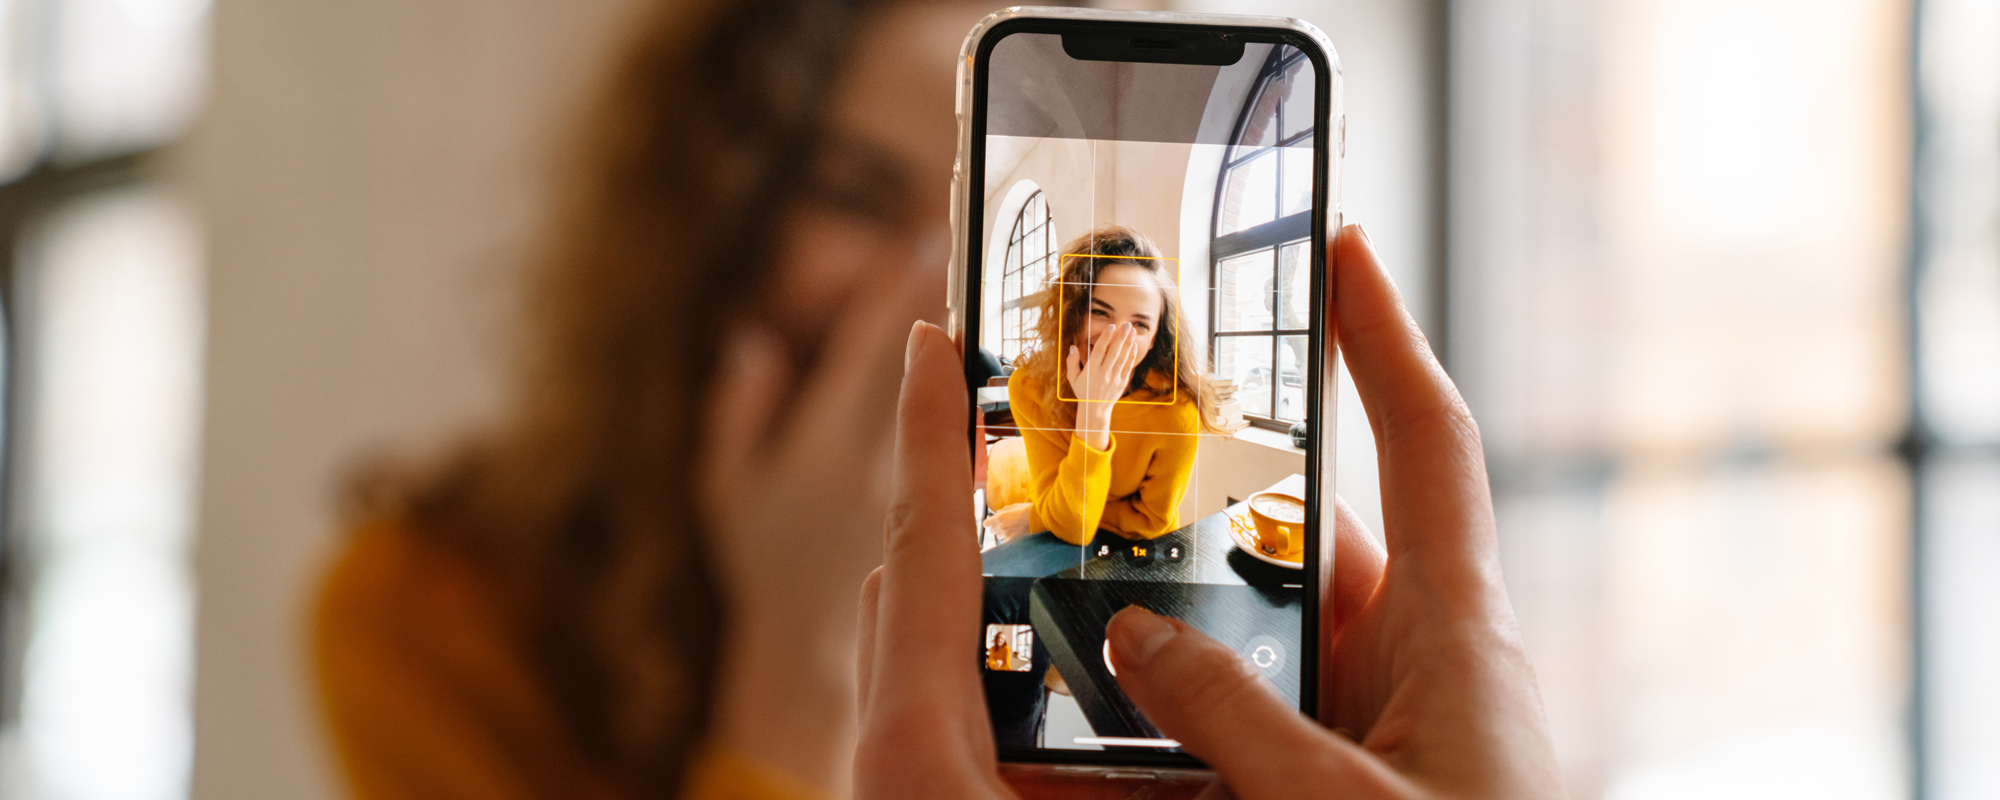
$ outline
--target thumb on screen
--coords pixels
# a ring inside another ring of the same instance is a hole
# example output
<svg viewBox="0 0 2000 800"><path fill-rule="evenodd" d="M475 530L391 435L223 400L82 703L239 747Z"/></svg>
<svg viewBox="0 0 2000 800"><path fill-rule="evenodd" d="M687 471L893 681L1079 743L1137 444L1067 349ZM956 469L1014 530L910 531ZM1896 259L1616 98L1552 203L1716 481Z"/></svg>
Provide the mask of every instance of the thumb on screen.
<svg viewBox="0 0 2000 800"><path fill-rule="evenodd" d="M1181 742L1184 749L1211 765L1239 798L1308 796L1328 786L1324 781L1365 768L1357 760L1369 758L1358 746L1323 729L1288 704L1243 657L1184 622L1133 606L1114 616L1107 628L1119 684L1136 705L1163 733ZM1273 753L1298 754L1292 758L1272 758Z"/></svg>

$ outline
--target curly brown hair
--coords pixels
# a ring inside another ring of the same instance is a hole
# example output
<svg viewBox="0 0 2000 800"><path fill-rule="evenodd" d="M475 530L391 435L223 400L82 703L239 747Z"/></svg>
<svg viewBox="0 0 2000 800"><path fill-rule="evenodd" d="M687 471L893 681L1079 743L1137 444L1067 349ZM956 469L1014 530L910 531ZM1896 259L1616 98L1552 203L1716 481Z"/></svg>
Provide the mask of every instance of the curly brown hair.
<svg viewBox="0 0 2000 800"><path fill-rule="evenodd" d="M1217 405L1206 377L1206 359L1202 348L1193 340L1178 299L1177 284L1157 246L1146 236L1125 226L1107 225L1088 232L1063 246L1057 280L1040 304L1036 348L1022 359L1024 370L1046 388L1046 407L1056 410L1062 424L1074 424L1075 407L1059 398L1077 396L1067 381L1064 358L1069 343L1061 341L1067 335L1075 335L1086 329L1090 294L1085 291L1063 291L1063 287L1094 286L1105 269L1119 264L1137 267L1152 275L1163 297L1163 309L1151 347L1134 370L1126 394L1162 398L1178 394L1196 406L1202 432L1218 433L1212 415ZM1171 384L1161 384L1155 376L1165 378Z"/></svg>
<svg viewBox="0 0 2000 800"><path fill-rule="evenodd" d="M381 467L364 472L353 490L354 514L391 522L473 558L495 578L525 658L544 683L578 745L634 796L674 796L708 724L722 634L730 614L710 561L697 493L702 411L718 361L722 333L772 279L773 227L812 190L810 167L822 149L827 100L855 33L888 0L707 0L651 10L587 116L548 237L528 281L525 379L514 416L437 468L412 471Z"/></svg>

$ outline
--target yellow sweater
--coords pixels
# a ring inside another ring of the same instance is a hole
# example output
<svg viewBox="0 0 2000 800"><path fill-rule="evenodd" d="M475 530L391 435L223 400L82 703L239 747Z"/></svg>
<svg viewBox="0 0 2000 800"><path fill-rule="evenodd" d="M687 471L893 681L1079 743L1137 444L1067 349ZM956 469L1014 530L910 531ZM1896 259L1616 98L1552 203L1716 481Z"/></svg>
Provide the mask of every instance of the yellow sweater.
<svg viewBox="0 0 2000 800"><path fill-rule="evenodd" d="M392 525L359 530L326 575L316 607L313 633L318 684L331 735L352 796L361 800L538 800L545 798L640 800L610 780L569 737L552 702L514 646L490 580L473 562ZM718 747L696 756L680 797L690 800L811 800L817 793Z"/></svg>
<svg viewBox="0 0 2000 800"><path fill-rule="evenodd" d="M1128 538L1151 539L1180 528L1178 511L1193 473L1199 430L1199 413L1191 397L1168 395L1168 380L1156 371L1147 384L1162 391L1158 398L1173 397L1172 403L1158 402L1143 390L1115 404L1111 417L1110 447L1102 451L1089 447L1049 404L1045 384L1023 370L1015 372L1009 382L1010 407L1025 443L1030 474L1031 530L1048 530L1071 544L1086 544L1100 527ZM1054 403L1075 404L1058 398Z"/></svg>

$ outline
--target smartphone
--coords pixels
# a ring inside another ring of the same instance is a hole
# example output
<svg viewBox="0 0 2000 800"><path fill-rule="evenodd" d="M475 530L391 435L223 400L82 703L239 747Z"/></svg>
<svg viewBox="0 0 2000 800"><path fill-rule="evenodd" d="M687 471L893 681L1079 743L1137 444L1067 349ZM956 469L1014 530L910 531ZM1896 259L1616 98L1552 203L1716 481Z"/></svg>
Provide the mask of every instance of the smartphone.
<svg viewBox="0 0 2000 800"><path fill-rule="evenodd" d="M1132 604L1184 620L1239 652L1282 696L1310 715L1317 708L1320 600L1332 571L1331 515L1335 352L1327 324L1331 288L1324 279L1326 244L1338 226L1337 179L1344 127L1338 55L1313 25L1290 19L1016 7L988 16L967 36L960 65L958 111L961 136L953 199L956 234L948 324L965 358L985 601L976 654L1001 761L1041 769L1164 777L1203 767L1141 714L1119 687L1104 632L1111 615Z"/></svg>

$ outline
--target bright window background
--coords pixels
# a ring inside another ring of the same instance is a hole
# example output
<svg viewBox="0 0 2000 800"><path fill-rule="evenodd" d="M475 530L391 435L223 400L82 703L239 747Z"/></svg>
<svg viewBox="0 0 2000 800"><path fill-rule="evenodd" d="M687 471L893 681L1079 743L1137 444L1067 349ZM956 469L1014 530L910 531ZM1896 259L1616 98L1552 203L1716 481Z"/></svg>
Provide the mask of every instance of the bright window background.
<svg viewBox="0 0 2000 800"><path fill-rule="evenodd" d="M1344 210L1365 224L1483 420L1499 492L1511 589L1537 662L1574 797L1901 796L1916 777L1934 798L2000 797L2000 439L2000 27L1995 0L1748 2L1637 0L1186 0L1180 7L1301 16L1325 28L1344 56L1349 114ZM183 550L152 545L186 529L161 516L60 557L20 520L54 519L22 485L8 510L8 594L0 621L0 797L151 797L184 790L184 759L185 681ZM0 194L29 212L1 218L11 238L29 216L44 222L5 261L9 353L16 397L30 405L56 384L36 384L33 311L21 277L68 262L62 229L155 230L152 265L200 262L188 215L140 173L108 169L179 137L206 83L206 4L184 0L16 0L0 7ZM288 109L303 131L367 144L329 170L266 185L290 189L281 222L339 230L277 252L335 276L375 263L383 286L436 262L440 250L406 247L401 262L349 243L397 240L317 201L345 187L346 209L379 209L386 195L357 191L340 180L408 189L407 176L379 164L437 169L434 145L476 98L530 96L512 85L482 93L424 75L523 83L551 72L530 59L480 61L436 42L509 43L479 52L529 53L574 13L450 7L419 19L435 39L368 22L369 9L311 3L312 15L238 15L237 78L259 88L227 146L246 174L291 175L300 151L273 146L265 108ZM248 720L203 743L213 784L320 788L320 774L285 759L311 704L245 690L226 710ZM342 326L379 317L342 308L310 346L243 363L284 376L379 376L321 356L324 340L372 341ZM352 404L266 392L325 416L245 429L263 452L319 452L301 430L347 426ZM1340 484L1372 522L1373 454L1351 392L1342 394ZM118 630L157 633L151 665L92 661L90 679L22 680L23 652L144 656ZM1907 362L1903 245L1917 182L1918 363ZM96 699L57 702L65 682L162 713L112 728ZM1922 423L1915 482L1892 452L1910 412ZM7 438L18 468L44 425L23 406ZM293 571L278 570L285 593L240 591L243 606L290 607ZM276 539L288 529L254 516L230 550ZM524 158L494 156L450 175L485 179ZM1450 123L1449 182L1439 182L1432 134ZM237 230L269 227L269 200L234 215ZM1918 175L1908 176L1910 101L1919 103ZM106 459L164 465L159 441ZM291 496L254 480L244 497L283 506ZM433 216L388 215L423 230L421 242L439 237ZM324 305L323 283L305 282L288 300ZM248 687L294 667L267 657ZM1903 759L1915 719L1922 772ZM1433 230L1447 185L1452 228ZM273 627L247 626L244 641L274 641ZM236 470L292 475L283 460ZM101 178L137 191L79 192ZM108 594L78 587L124 576ZM1449 64L1449 102L1432 102ZM1446 294L1453 313L1437 315L1429 298ZM1913 369L1921 401L1905 405ZM1448 274L1435 245L1449 237ZM315 80L279 80L287 66ZM324 470L298 480L323 489Z"/></svg>
<svg viewBox="0 0 2000 800"><path fill-rule="evenodd" d="M204 251L192 213L159 177L163 151L181 137L197 112L208 82L208 0L15 0L0 4L0 243L0 308L7 322L7 505L0 547L6 572L0 612L0 797L22 800L163 800L187 796L193 749L192 695L194 586L189 567L202 384Z"/></svg>
<svg viewBox="0 0 2000 800"><path fill-rule="evenodd" d="M1896 452L1909 412L1904 302L1909 208L1909 5L1891 0L1653 0L1542 2L1483 0L1453 6L1452 368L1481 421L1492 469L1509 587L1533 655L1572 796L1579 798L1891 798L1909 793L1911 476Z"/></svg>

